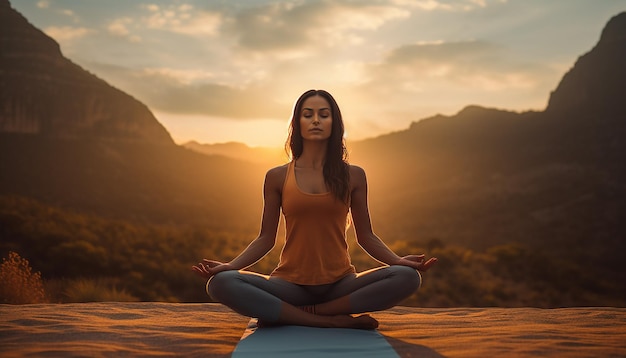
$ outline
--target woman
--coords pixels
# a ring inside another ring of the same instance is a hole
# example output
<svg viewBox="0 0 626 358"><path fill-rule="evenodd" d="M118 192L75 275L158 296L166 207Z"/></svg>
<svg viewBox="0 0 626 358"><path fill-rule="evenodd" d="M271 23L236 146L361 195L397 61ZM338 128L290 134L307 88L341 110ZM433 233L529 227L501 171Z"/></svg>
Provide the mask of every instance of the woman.
<svg viewBox="0 0 626 358"><path fill-rule="evenodd" d="M321 90L309 90L300 96L295 105L292 116L288 144L292 158L291 163L268 170L264 185L264 205L260 234L244 251L228 263L205 259L193 267L194 272L207 279L207 292L211 297L243 315L257 318L265 324L288 324L321 327L338 327L374 329L379 323L367 314L356 316L351 315L391 308L413 293L421 285L421 277L417 270L426 271L436 262L436 258L425 260L424 255L411 255L400 257L390 250L372 230L367 201L367 182L365 173L362 168L347 164L343 121L338 105L328 92ZM346 230L350 211L358 243L371 257L387 265L358 274L350 261L346 239ZM281 208L286 221L286 239L277 268L268 276L242 270L254 264L266 255L275 245Z"/></svg>

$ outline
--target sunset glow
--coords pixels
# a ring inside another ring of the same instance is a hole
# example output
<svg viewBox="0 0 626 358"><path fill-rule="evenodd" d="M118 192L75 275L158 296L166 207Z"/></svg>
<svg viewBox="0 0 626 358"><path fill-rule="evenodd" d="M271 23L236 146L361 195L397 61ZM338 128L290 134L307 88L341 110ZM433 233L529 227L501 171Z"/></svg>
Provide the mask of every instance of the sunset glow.
<svg viewBox="0 0 626 358"><path fill-rule="evenodd" d="M611 16L625 9L621 1L524 1L520 0L334 1L166 1L129 2L125 1L82 2L61 0L14 0L10 3L35 25L59 42L64 55L84 68L147 104L178 143L194 140L206 143L236 141L255 146L280 146L285 138L285 127L294 101L304 90L321 87L333 93L341 106L351 139L360 139L407 128L411 122L437 114L453 114L470 104L520 111L545 109L549 94L579 55L589 50L598 39L601 28Z"/></svg>

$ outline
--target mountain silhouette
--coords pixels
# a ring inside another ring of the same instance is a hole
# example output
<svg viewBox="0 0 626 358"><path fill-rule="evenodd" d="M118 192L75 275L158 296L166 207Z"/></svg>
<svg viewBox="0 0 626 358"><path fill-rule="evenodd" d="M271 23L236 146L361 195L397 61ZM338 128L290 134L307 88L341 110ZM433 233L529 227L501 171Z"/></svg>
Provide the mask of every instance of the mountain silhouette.
<svg viewBox="0 0 626 358"><path fill-rule="evenodd" d="M0 0L0 7L0 66L3 70L0 74L0 132L17 133L28 133L55 138L96 138L125 139L174 145L170 135L156 119L145 105L86 71L63 56L57 43L51 38L33 26L20 14L12 8L7 0Z"/></svg>
<svg viewBox="0 0 626 358"><path fill-rule="evenodd" d="M218 155L264 165L269 168L275 166L285 163L288 159L287 153L284 148L264 147L250 147L242 143L234 142L207 144L202 144L195 141L190 141L182 144L182 146L191 150L209 155Z"/></svg>
<svg viewBox="0 0 626 358"><path fill-rule="evenodd" d="M616 121L626 119L626 101L624 101L624 85L626 81L626 73L623 69L626 56L626 11L613 17L606 25L596 46L588 53L580 57L573 68L565 75L555 91L551 94L546 112L555 115L580 117L581 115L594 116L600 120L611 120Z"/></svg>
<svg viewBox="0 0 626 358"><path fill-rule="evenodd" d="M579 58L552 93L545 111L518 113L470 105L451 117L440 115L414 122L409 129L350 144L352 162L363 164L369 174L374 224L387 236L405 240L435 240L481 249L508 242L515 242L530 246L536 250L589 261L602 268L607 276L619 280L626 278L626 271L621 264L626 243L626 110L624 91L626 81L626 13L620 13L608 22L597 45L589 52Z"/></svg>
<svg viewBox="0 0 626 358"><path fill-rule="evenodd" d="M118 218L151 222L201 222L212 225L227 225L234 222L239 223L252 216L251 210L260 200L261 171L255 165L218 156L201 155L174 144L170 135L144 104L81 68L62 56L58 43L32 25L5 0L0 0L0 130L0 195L17 195L76 210ZM229 213L236 210L243 218L234 218Z"/></svg>

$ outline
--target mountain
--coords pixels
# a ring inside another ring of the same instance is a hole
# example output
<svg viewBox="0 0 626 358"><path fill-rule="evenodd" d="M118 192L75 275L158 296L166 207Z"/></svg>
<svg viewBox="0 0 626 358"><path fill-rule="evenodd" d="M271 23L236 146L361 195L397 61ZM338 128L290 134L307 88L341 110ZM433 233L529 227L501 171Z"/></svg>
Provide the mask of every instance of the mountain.
<svg viewBox="0 0 626 358"><path fill-rule="evenodd" d="M608 22L597 45L589 52L579 58L551 94L548 106L544 111L517 113L469 105L454 116L439 115L413 123L409 129L350 144L352 161L363 165L369 174L373 220L380 233L390 238L426 242L430 240L480 249L515 242L561 257L575 258L599 266L608 277L626 279L626 272L621 264L626 246L626 128L626 102L624 98L626 79L626 13L620 13Z"/></svg>
<svg viewBox="0 0 626 358"><path fill-rule="evenodd" d="M275 166L283 164L288 161L288 157L286 151L280 148L264 147L258 147L252 148L242 143L235 142L208 144L202 144L195 141L188 142L181 145L191 150L208 155L219 155L244 161L247 161L264 165L269 168Z"/></svg>
<svg viewBox="0 0 626 358"><path fill-rule="evenodd" d="M626 101L624 101L624 83L626 83L626 73L623 69L626 55L626 11L611 18L602 32L599 42L590 52L580 57L573 68L565 75L555 91L551 94L546 112L552 115L573 115L578 117L582 114L593 115L602 120L623 121L626 116Z"/></svg>
<svg viewBox="0 0 626 358"><path fill-rule="evenodd" d="M0 1L0 194L32 198L51 205L93 214L133 221L186 224L199 223L213 227L236 223L240 225L253 216L256 224L263 172L254 164L218 156L201 155L176 145L169 134L144 104L81 68L63 56L57 43L32 25L5 0ZM243 218L235 218L230 212L240 212Z"/></svg>
<svg viewBox="0 0 626 358"><path fill-rule="evenodd" d="M12 8L7 0L0 0L0 80L0 132L9 133L25 133L54 138L76 139L93 138L120 139L174 145L170 135L156 119L145 105L81 68L63 56L57 43L32 25L20 14Z"/></svg>

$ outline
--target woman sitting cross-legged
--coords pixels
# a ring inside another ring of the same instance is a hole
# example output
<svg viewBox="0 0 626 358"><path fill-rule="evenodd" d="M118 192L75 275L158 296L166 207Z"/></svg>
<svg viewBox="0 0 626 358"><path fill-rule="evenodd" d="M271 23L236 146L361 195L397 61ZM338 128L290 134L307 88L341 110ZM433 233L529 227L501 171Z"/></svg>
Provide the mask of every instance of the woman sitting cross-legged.
<svg viewBox="0 0 626 358"><path fill-rule="evenodd" d="M424 255L399 256L387 247L372 229L368 207L366 174L362 168L347 163L343 120L337 103L328 92L321 90L310 90L301 95L294 106L288 141L292 159L289 163L269 170L266 175L264 186L264 204L260 234L235 258L227 263L206 259L192 268L196 273L208 280L206 288L211 297L241 314L257 318L265 324L285 324L322 327L338 327L372 329L378 327L378 322L366 313L391 308L412 294L421 284L420 271L426 271L436 262L436 258L425 259ZM278 265L269 276L243 270L263 258L275 245L281 209L286 222L286 239ZM365 272L357 273L349 258L346 232L349 212L351 217L359 245L372 257L385 265Z"/></svg>

